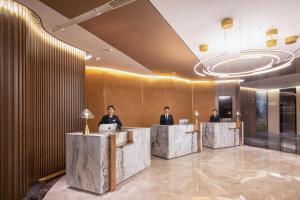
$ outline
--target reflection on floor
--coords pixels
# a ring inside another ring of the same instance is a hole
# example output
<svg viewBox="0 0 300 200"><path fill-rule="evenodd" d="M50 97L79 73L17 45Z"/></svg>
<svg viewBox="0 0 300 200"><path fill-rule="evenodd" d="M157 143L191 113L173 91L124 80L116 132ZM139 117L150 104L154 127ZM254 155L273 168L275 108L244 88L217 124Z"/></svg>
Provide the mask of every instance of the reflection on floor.
<svg viewBox="0 0 300 200"><path fill-rule="evenodd" d="M23 199L24 200L39 200L43 199L46 194L50 189L61 177L61 176L42 183L38 183L36 184L32 187L30 189L26 195Z"/></svg>
<svg viewBox="0 0 300 200"><path fill-rule="evenodd" d="M205 200L227 200L231 199L242 200L249 200L253 199L258 200L270 199L274 200L278 199L283 200L299 199L300 193L300 156L298 155L248 146L237 147L213 150L205 148L203 152L190 155L170 160L166 160L155 157L152 160L152 165L144 171L122 185L118 186L115 192L102 195L97 195L66 187L65 177L62 177L51 189L45 197L45 200L92 200L96 199L101 200L118 200L122 199L131 200Z"/></svg>
<svg viewBox="0 0 300 200"><path fill-rule="evenodd" d="M296 134L292 133L273 133L263 132L261 133L257 133L253 135L249 136L245 136L245 139L244 143L251 146L259 147L264 148L291 153L300 154L300 135L297 136Z"/></svg>

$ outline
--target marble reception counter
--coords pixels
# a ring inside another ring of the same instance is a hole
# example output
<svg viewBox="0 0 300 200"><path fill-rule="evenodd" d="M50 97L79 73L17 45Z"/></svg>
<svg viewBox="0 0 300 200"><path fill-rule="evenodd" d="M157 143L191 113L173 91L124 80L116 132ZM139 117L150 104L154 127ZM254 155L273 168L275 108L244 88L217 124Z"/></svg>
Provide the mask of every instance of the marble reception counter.
<svg viewBox="0 0 300 200"><path fill-rule="evenodd" d="M67 185L73 187L95 193L102 194L110 190L113 191L115 186L151 165L150 140L150 128L130 128L118 133L93 134L85 135L81 133L66 133L66 173Z"/></svg>
<svg viewBox="0 0 300 200"><path fill-rule="evenodd" d="M168 159L170 159L189 154L201 151L201 146L202 148L200 133L195 129L194 125L191 124L187 125L151 125L151 151L152 155L154 155Z"/></svg>
<svg viewBox="0 0 300 200"><path fill-rule="evenodd" d="M202 132L202 136L203 146L213 148L220 148L238 146L243 144L243 136L244 132L243 127L243 123L240 123L239 127L237 127L237 123L235 122L222 122L218 123L202 122L200 125L200 131Z"/></svg>

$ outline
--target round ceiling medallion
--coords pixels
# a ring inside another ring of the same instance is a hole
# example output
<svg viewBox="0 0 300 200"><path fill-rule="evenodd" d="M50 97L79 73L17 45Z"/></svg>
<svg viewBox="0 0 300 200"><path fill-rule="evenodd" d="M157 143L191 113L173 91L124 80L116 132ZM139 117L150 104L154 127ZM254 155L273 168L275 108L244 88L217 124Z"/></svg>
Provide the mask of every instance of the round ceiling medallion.
<svg viewBox="0 0 300 200"><path fill-rule="evenodd" d="M209 57L205 58L194 66L194 71L197 75L202 76L211 76L219 78L236 78L252 76L273 72L287 67L291 65L295 58L294 54L287 51L279 50L264 50L256 49L254 50L248 50L242 51L237 55L231 55L228 53L224 53ZM252 66L247 68L240 65L240 62L243 62L246 59L248 63L252 59L255 66ZM235 65L239 66L234 70L231 66ZM221 68L226 69L225 72L219 69Z"/></svg>

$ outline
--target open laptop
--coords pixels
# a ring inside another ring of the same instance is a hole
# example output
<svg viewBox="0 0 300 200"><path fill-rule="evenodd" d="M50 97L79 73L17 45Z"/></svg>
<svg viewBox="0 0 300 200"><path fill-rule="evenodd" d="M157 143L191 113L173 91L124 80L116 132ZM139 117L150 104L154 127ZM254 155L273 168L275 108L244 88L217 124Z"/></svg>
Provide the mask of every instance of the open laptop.
<svg viewBox="0 0 300 200"><path fill-rule="evenodd" d="M115 123L111 124L100 124L99 129L100 134L102 132L109 132L116 131L117 127L117 124Z"/></svg>

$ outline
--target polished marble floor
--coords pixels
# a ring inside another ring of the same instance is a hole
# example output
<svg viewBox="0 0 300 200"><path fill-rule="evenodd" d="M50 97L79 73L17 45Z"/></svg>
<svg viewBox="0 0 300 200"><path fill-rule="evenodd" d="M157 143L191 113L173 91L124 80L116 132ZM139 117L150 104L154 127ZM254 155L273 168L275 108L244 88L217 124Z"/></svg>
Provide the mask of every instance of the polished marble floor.
<svg viewBox="0 0 300 200"><path fill-rule="evenodd" d="M97 195L66 187L65 177L62 177L51 189L45 197L45 200L118 200L122 199L135 200L199 200L227 200L231 199L242 200L262 200L266 199L275 200L300 200L300 155L292 154L277 151L247 146L237 147L214 150L205 148L203 152L193 154L175 159L169 160L153 157L152 161L152 165L141 173L120 185L115 192L102 195Z"/></svg>
<svg viewBox="0 0 300 200"><path fill-rule="evenodd" d="M244 143L247 145L252 146L264 148L290 153L299 154L300 156L300 135L296 135L295 133L273 133L263 132L259 132L252 135L247 135L246 134Z"/></svg>

